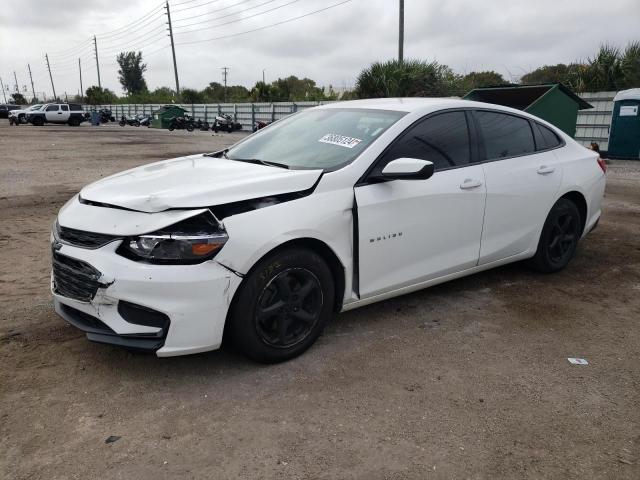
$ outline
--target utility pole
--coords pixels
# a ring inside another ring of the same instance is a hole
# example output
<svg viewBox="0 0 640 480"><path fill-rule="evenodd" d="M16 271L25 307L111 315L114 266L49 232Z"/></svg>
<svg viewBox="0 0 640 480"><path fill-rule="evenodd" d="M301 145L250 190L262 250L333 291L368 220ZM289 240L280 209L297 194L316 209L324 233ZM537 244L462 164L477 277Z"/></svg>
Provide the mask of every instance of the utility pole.
<svg viewBox="0 0 640 480"><path fill-rule="evenodd" d="M180 91L178 74L176 58L174 41L172 29L172 25L170 13L169 1L167 0L165 9L166 8L168 20L168 28L171 45L173 60L175 79L176 89L176 93L178 97L180 95Z"/></svg>
<svg viewBox="0 0 640 480"><path fill-rule="evenodd" d="M97 44L97 40L95 34L93 38L94 42L94 48L96 64L97 69L98 83L99 88L101 88L101 82L99 64L98 53Z"/></svg>
<svg viewBox="0 0 640 480"><path fill-rule="evenodd" d="M30 68L30 64L28 64L28 69L31 83L33 96L33 99L36 99L36 94L32 77L31 69Z"/></svg>
<svg viewBox="0 0 640 480"><path fill-rule="evenodd" d="M226 104L227 100L227 79L229 67L222 67L223 72L224 84L224 101Z"/></svg>
<svg viewBox="0 0 640 480"><path fill-rule="evenodd" d="M78 60L79 71L80 87L80 101L82 102L83 97L84 93L82 81L82 75L81 60L79 57Z"/></svg>
<svg viewBox="0 0 640 480"><path fill-rule="evenodd" d="M265 70L267 69L263 69L262 72L262 80L263 84L267 83L265 81Z"/></svg>
<svg viewBox="0 0 640 480"><path fill-rule="evenodd" d="M16 72L14 71L15 88L15 92L18 93L20 92L19 87L19 85L17 79Z"/></svg>
<svg viewBox="0 0 640 480"><path fill-rule="evenodd" d="M2 90L4 98L5 105L7 103L5 89L4 90L4 85L0 76L0 86Z"/></svg>
<svg viewBox="0 0 640 480"><path fill-rule="evenodd" d="M399 0L399 44L398 57L399 63L403 63L403 55L404 33L404 0Z"/></svg>
<svg viewBox="0 0 640 480"><path fill-rule="evenodd" d="M57 98L53 81L52 76L50 65L48 57L48 54L45 54L46 61L49 74L52 88L54 100L54 102Z"/></svg>

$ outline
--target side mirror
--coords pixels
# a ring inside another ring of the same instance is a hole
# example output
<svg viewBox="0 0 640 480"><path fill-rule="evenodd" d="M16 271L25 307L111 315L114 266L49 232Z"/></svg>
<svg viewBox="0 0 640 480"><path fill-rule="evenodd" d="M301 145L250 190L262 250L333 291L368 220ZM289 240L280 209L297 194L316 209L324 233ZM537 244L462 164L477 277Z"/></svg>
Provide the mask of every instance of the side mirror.
<svg viewBox="0 0 640 480"><path fill-rule="evenodd" d="M434 172L434 166L432 162L425 160L410 158L398 158L388 163L381 172L382 173L381 178L391 180L399 179L406 180L422 180L430 178Z"/></svg>

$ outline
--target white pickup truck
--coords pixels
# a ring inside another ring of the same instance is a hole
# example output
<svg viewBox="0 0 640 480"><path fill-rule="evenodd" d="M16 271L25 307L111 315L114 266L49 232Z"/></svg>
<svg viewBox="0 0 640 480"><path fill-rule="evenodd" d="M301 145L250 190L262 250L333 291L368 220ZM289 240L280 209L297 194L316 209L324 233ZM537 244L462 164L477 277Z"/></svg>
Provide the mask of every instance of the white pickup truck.
<svg viewBox="0 0 640 480"><path fill-rule="evenodd" d="M44 104L37 104L25 108L19 109L10 110L8 114L9 121L10 125L16 125L23 124L27 123L27 115L30 113L34 113L42 108Z"/></svg>
<svg viewBox="0 0 640 480"><path fill-rule="evenodd" d="M39 127L46 123L63 124L68 124L72 126L78 126L83 122L87 120L87 116L83 110L81 104L61 104L53 103L46 104L39 110L27 113L27 122Z"/></svg>

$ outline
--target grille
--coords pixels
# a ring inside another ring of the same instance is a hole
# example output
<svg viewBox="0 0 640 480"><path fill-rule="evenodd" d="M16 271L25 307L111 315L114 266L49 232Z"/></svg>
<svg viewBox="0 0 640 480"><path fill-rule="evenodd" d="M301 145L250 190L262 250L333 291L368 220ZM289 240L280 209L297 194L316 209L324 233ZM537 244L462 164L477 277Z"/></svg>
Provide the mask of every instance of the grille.
<svg viewBox="0 0 640 480"><path fill-rule="evenodd" d="M100 285L98 281L102 274L89 264L85 262L62 255L54 251L52 255L54 287L56 293L66 297L81 301L89 301L93 299Z"/></svg>
<svg viewBox="0 0 640 480"><path fill-rule="evenodd" d="M56 223L56 231L58 239L65 243L85 248L95 249L103 246L121 237L110 235L90 232L63 227Z"/></svg>

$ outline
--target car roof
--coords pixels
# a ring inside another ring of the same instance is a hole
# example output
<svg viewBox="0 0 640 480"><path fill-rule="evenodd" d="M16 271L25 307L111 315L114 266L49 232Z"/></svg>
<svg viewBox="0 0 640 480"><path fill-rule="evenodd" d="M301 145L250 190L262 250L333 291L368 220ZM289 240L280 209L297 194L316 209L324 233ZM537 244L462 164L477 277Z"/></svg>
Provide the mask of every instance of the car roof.
<svg viewBox="0 0 640 480"><path fill-rule="evenodd" d="M517 114L518 115L533 118L537 118L523 111L495 104L449 97L430 98L418 97L407 97L405 98L381 98L357 100L343 101L326 104L316 108L324 109L343 108L355 108L398 111L410 113L415 112L425 113L438 110L453 108L483 108Z"/></svg>

